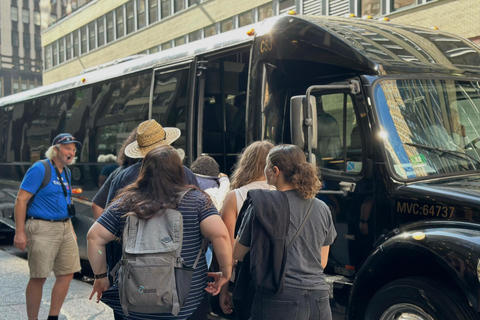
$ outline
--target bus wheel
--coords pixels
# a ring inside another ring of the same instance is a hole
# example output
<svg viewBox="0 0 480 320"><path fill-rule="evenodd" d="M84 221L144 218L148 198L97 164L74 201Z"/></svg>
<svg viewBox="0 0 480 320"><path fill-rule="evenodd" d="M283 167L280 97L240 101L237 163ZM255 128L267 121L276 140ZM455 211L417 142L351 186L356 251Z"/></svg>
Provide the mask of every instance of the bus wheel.
<svg viewBox="0 0 480 320"><path fill-rule="evenodd" d="M471 307L463 296L453 288L450 288L434 280L417 277L410 277L397 280L387 284L376 293L371 300L367 308L365 320L387 320L406 319L425 320L480 319L479 314Z"/></svg>

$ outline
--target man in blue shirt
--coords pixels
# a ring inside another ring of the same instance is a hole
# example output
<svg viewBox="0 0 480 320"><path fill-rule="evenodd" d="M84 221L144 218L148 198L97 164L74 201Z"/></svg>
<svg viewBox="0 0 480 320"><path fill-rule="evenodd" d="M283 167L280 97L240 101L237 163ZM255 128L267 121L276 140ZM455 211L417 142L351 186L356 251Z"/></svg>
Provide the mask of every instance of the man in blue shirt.
<svg viewBox="0 0 480 320"><path fill-rule="evenodd" d="M42 182L46 173L45 167L41 161L34 164L27 172L20 187L15 204L15 219L16 227L14 245L22 251L27 249L30 278L26 290L26 303L28 319L37 319L42 298L43 286L47 278L53 270L56 280L51 293L52 300L50 307L48 320L53 320L57 319L66 296L74 273L80 271L80 260L76 237L70 219L74 212L72 208L71 175L66 166L74 161L77 147L81 147L81 143L68 133L62 133L54 138L52 144L46 153L47 162L50 167L50 179L47 185L41 188Z"/></svg>

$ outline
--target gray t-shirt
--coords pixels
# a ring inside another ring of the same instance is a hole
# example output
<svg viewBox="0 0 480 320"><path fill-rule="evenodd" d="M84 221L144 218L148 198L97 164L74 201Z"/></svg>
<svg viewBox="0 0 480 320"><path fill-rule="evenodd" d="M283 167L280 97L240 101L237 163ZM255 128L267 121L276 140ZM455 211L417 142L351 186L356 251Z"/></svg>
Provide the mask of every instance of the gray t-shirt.
<svg viewBox="0 0 480 320"><path fill-rule="evenodd" d="M332 244L337 234L335 229L330 211L326 204L318 199L314 198L315 203L309 218L300 234L288 249L286 265L285 286L290 287L309 290L321 290L328 289L321 264L321 248ZM306 200L301 197L296 190L284 191L289 201L290 213L290 223L286 244L290 243L306 215L311 203L310 199ZM247 211L239 231L239 243L250 248L251 238L251 210Z"/></svg>

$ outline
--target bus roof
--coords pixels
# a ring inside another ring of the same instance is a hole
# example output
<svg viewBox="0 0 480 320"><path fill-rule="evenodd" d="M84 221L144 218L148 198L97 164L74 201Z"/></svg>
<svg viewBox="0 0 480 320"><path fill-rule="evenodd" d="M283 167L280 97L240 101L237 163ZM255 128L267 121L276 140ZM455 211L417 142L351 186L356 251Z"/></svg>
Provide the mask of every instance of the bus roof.
<svg viewBox="0 0 480 320"><path fill-rule="evenodd" d="M254 37L247 35L248 29L255 28L256 37L268 36L275 40L283 38L286 42L278 41L278 43L291 43L282 49L283 57L290 55L296 59L317 59L323 63L353 70L362 74L381 75L391 74L436 73L459 75L468 73L480 77L480 48L464 38L452 34L431 29L421 28L371 20L322 16L292 16L288 15L269 18L262 22L227 32L150 55L122 59L88 69L88 71L68 79L0 99L0 107L79 87L86 86L109 79L151 68L191 59L197 55L206 54L253 41ZM316 58L296 56L291 47L300 43L315 48ZM322 56L321 52L328 53Z"/></svg>

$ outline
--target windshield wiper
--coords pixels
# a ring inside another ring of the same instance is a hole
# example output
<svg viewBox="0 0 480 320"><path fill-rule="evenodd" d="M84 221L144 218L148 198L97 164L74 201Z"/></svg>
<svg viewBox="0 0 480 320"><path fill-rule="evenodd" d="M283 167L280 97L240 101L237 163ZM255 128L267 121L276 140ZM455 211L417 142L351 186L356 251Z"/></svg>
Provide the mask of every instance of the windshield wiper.
<svg viewBox="0 0 480 320"><path fill-rule="evenodd" d="M415 147L420 148L427 150L430 150L435 151L440 153L440 156L446 155L450 155L464 160L468 160L464 157L466 157L472 160L477 164L480 165L480 161L469 155L463 152L458 151L454 150L449 150L420 144L412 143L406 143L408 142L404 143L404 144ZM468 170L467 168L464 169Z"/></svg>

